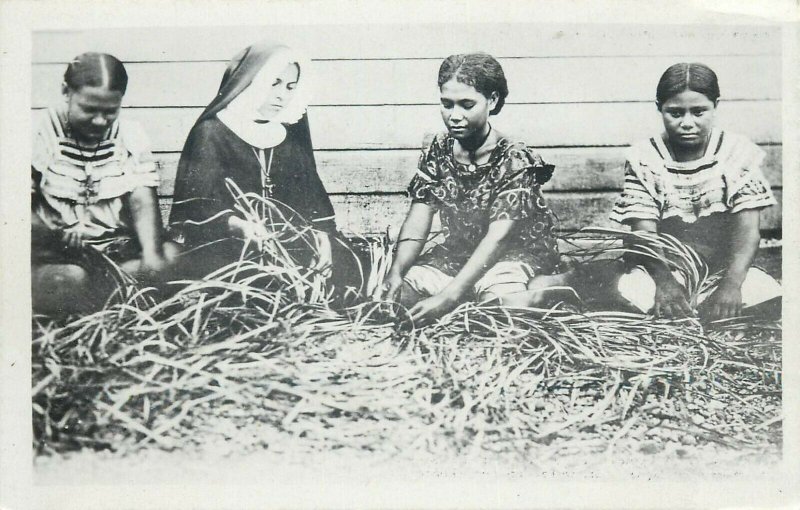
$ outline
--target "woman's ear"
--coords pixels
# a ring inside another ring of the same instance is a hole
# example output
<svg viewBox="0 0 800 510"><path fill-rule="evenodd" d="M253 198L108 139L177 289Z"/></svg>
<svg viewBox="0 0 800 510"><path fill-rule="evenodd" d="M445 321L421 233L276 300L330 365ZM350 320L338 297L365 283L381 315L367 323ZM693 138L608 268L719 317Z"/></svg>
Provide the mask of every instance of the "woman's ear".
<svg viewBox="0 0 800 510"><path fill-rule="evenodd" d="M661 103L658 101L656 101L655 104L659 112L661 111L662 107Z"/></svg>
<svg viewBox="0 0 800 510"><path fill-rule="evenodd" d="M499 95L497 91L493 91L490 95L488 99L488 106L490 111L494 110L494 109L497 105L499 101Z"/></svg>
<svg viewBox="0 0 800 510"><path fill-rule="evenodd" d="M62 82L61 88L61 92L64 99L64 100L68 100L69 98L70 93L70 89L66 82Z"/></svg>

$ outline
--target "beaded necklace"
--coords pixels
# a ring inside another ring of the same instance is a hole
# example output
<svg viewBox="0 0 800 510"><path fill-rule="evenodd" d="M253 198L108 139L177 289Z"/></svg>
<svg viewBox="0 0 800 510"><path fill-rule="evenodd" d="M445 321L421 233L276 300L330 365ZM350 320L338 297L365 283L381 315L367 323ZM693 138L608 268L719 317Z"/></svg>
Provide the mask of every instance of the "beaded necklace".
<svg viewBox="0 0 800 510"><path fill-rule="evenodd" d="M75 142L75 146L84 162L84 171L86 175L85 192L85 197L86 203L92 202L93 198L98 192L96 185L97 181L94 179L93 172L94 167L93 162L102 143L102 139L97 142L91 152L92 153L84 152L84 148L81 143L75 135L75 131L73 128L69 118L69 113L67 110L66 117L66 125L65 134Z"/></svg>
<svg viewBox="0 0 800 510"><path fill-rule="evenodd" d="M479 149L485 144L492 131L492 127L489 123L489 129L487 132L473 150L467 149L469 159L470 163L468 167L470 172L474 172L477 168L477 159L476 154Z"/></svg>

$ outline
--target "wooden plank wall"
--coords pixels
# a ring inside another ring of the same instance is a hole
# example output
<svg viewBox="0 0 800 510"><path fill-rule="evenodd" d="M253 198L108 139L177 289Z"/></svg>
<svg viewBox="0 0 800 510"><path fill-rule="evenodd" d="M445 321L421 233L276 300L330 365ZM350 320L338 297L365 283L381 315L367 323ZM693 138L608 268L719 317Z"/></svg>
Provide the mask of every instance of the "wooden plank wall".
<svg viewBox="0 0 800 510"><path fill-rule="evenodd" d="M310 73L314 86L309 116L319 171L334 203L340 229L366 235L398 228L409 204L403 190L414 172L423 135L443 129L439 115L436 76L441 59L452 53L481 50L494 54L504 66L511 90L505 108L492 124L538 148L544 157L558 166L553 179L544 190L565 231L589 225L611 225L606 217L622 183L621 163L625 147L632 141L660 130L660 119L653 103L656 83L665 68L679 61L701 61L713 67L720 78L723 100L719 109L719 125L746 135L767 151L765 171L780 201L782 197L781 154L781 35L778 29L762 27L587 25L582 26L510 24L504 25L362 25L125 29L34 33L32 108L39 109L57 100L65 64L74 56L88 50L110 52L125 62L130 78L123 115L141 122L151 138L162 169L161 200L165 215L169 208L176 165L185 137L199 113L214 95L228 58L252 42L264 38L282 41L302 51L311 60ZM764 229L781 229L780 206L763 212L762 225Z"/></svg>

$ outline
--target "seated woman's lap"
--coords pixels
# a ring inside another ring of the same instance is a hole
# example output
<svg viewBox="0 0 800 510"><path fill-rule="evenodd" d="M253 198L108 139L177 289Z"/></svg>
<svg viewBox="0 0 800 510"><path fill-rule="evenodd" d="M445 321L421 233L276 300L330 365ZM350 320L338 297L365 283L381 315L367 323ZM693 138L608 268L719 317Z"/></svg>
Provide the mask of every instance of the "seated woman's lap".
<svg viewBox="0 0 800 510"><path fill-rule="evenodd" d="M620 277L617 288L621 296L642 312L648 312L654 305L656 285L649 273L642 266L636 266ZM780 297L782 292L780 284L762 269L751 266L742 285L742 305L747 308ZM698 298L698 304L702 303L713 291L716 286L712 285L707 292L701 294ZM675 274L676 280L683 285L683 280L680 275Z"/></svg>
<svg viewBox="0 0 800 510"><path fill-rule="evenodd" d="M87 312L97 308L102 301L102 297L93 292L89 271L78 265L72 264L45 263L32 265L31 281L32 303L34 311L49 313L72 313Z"/></svg>
<svg viewBox="0 0 800 510"><path fill-rule="evenodd" d="M485 300L525 291L527 283L532 272L526 263L512 261L500 261L490 268L475 284L473 288L474 294L479 300ZM427 297L435 295L442 291L453 279L453 277L430 265L417 265L411 267L404 277L404 284L412 291L421 297Z"/></svg>
<svg viewBox="0 0 800 510"><path fill-rule="evenodd" d="M181 253L176 272L184 279L201 279L220 269L244 258L257 257L257 253L245 249L244 244L241 240L232 238L210 242L205 245L187 249ZM329 281L341 295L351 289L357 293L363 290L364 281L369 271L369 261L353 249L345 238L337 236L332 240L332 274ZM314 253L299 242L298 246L288 247L287 253L294 258L295 263L308 267L314 263Z"/></svg>
<svg viewBox="0 0 800 510"><path fill-rule="evenodd" d="M89 312L101 307L116 289L116 285L102 265L98 265L82 255L82 251L74 249L60 250L45 246L35 246L31 261L32 273L31 283L32 287L33 310L58 313ZM132 275L138 272L141 266L141 258L131 258L124 260L113 260L124 271ZM180 253L179 246L171 242L164 242L163 247L164 255L169 265L174 264ZM85 248L82 250L91 250L94 248Z"/></svg>

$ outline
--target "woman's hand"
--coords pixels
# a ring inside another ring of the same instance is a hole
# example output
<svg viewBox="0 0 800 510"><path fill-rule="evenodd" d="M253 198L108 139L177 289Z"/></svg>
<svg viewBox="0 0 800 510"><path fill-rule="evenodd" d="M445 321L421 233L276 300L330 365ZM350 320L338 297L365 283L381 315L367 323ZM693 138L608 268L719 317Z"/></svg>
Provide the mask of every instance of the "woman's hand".
<svg viewBox="0 0 800 510"><path fill-rule="evenodd" d="M161 253L148 251L143 251L141 257L137 259L133 259L121 262L120 266L123 271L133 276L141 282L149 284L156 284L163 281L164 272L168 267L170 263L166 257Z"/></svg>
<svg viewBox="0 0 800 510"><path fill-rule="evenodd" d="M415 304L409 311L412 321L417 322L425 322L437 318L454 309L460 301L459 296L444 290L438 294L420 301Z"/></svg>
<svg viewBox="0 0 800 510"><path fill-rule="evenodd" d="M403 277L398 272L390 271L384 279L383 283L374 290L372 297L373 300L378 302L383 301L396 301L401 288L403 284Z"/></svg>
<svg viewBox="0 0 800 510"><path fill-rule="evenodd" d="M153 280L157 279L158 275L164 271L168 265L167 259L162 255L158 253L143 253L137 273L139 277L147 281Z"/></svg>
<svg viewBox="0 0 800 510"><path fill-rule="evenodd" d="M397 246L392 265L382 284L373 291L372 298L376 301L397 301L398 295L403 283L403 276L416 261L422 250L430 232L431 225L435 210L432 206L420 202L412 203L407 216L400 230Z"/></svg>
<svg viewBox="0 0 800 510"><path fill-rule="evenodd" d="M687 300L685 289L671 276L656 281L656 286L654 310L655 317L674 318L682 318L695 315Z"/></svg>
<svg viewBox="0 0 800 510"><path fill-rule="evenodd" d="M741 315L742 305L742 296L740 286L730 280L723 278L719 283L715 290L703 303L701 309L705 318L712 320L726 319Z"/></svg>
<svg viewBox="0 0 800 510"><path fill-rule="evenodd" d="M760 215L758 209L747 209L731 215L731 230L729 234L731 241L728 253L728 263L724 276L713 293L702 303L701 310L703 317L710 320L716 320L734 317L741 314L742 304L741 287L758 250L760 238Z"/></svg>
<svg viewBox="0 0 800 510"><path fill-rule="evenodd" d="M72 249L77 249L84 248L86 244L85 240L82 234L78 232L64 232L62 235L62 241L67 248Z"/></svg>
<svg viewBox="0 0 800 510"><path fill-rule="evenodd" d="M248 242L256 242L266 236L266 230L261 225L247 221L237 216L231 215L228 219L228 227L230 233L239 237Z"/></svg>

